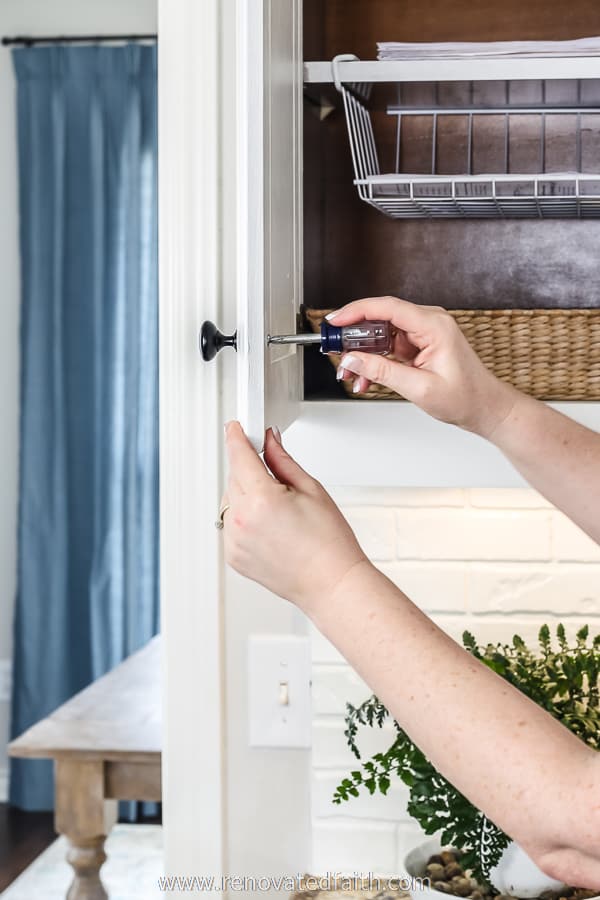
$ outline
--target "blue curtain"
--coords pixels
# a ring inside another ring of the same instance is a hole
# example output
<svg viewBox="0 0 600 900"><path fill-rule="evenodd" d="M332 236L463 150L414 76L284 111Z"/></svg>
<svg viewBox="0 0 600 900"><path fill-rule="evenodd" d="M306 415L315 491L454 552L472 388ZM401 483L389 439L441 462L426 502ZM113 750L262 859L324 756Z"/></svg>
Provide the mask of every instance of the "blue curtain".
<svg viewBox="0 0 600 900"><path fill-rule="evenodd" d="M14 737L148 641L158 631L158 465L157 238L157 143L156 46L57 46L13 51L17 83L22 299L21 326L21 399L18 590L14 628L14 677L11 732ZM11 803L30 810L54 806L51 763L15 760L11 770Z"/></svg>

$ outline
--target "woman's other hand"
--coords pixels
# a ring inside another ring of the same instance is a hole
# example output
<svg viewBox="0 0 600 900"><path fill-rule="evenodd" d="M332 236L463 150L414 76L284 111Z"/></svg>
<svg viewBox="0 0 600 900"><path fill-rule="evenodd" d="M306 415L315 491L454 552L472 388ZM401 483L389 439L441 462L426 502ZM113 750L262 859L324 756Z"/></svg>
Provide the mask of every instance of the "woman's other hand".
<svg viewBox="0 0 600 900"><path fill-rule="evenodd" d="M390 388L434 417L488 437L510 412L518 395L515 389L499 381L482 363L451 316L443 308L417 305L391 296L354 301L339 310L329 321L336 326L349 325L365 320L387 320L395 327L392 350L393 359L378 355L352 351L342 357L338 377L345 378L359 376L356 380L357 390L365 391L372 381Z"/></svg>
<svg viewBox="0 0 600 900"><path fill-rule="evenodd" d="M320 484L298 465L282 446L280 436L269 429L265 436L264 464L248 440L239 423L233 420L226 427L226 446L229 463L229 480L222 504L231 506L224 514L225 561L242 575L257 582L308 612L314 599L332 592L358 563L368 563L350 527L331 498Z"/></svg>

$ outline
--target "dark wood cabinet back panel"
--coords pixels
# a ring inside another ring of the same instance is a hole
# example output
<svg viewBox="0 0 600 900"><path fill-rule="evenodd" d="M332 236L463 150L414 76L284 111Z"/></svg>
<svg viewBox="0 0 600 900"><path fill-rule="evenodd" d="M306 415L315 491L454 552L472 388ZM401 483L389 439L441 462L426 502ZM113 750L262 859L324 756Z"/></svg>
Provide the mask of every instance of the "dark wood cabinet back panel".
<svg viewBox="0 0 600 900"><path fill-rule="evenodd" d="M600 6L596 0L577 0L567 3L562 0L432 0L319 0L310 0L306 9L324 23L324 40L325 58L340 52L352 52L363 58L374 58L376 42L384 40L413 41L564 40L600 34Z"/></svg>
<svg viewBox="0 0 600 900"><path fill-rule="evenodd" d="M335 307L357 297L390 294L449 308L556 307L600 306L600 221L564 220L439 220L401 221L389 219L359 200L352 182L353 176L345 122L341 108L320 123L307 103L304 158L305 198L305 300L310 307ZM600 4L597 0L506 2L444 0L305 0L305 59L330 58L338 52L354 52L364 58L375 58L377 40L435 41L460 40L565 39L600 34ZM382 165L387 172L395 167L395 121L376 103L374 122ZM404 135L402 168L406 171L426 171L429 156L424 125L411 142L408 133ZM457 132L455 150L447 141L441 163L446 171L458 171L463 136ZM558 131L547 162L568 167L569 147ZM590 131L585 170L600 170L600 143ZM476 148L485 170L493 156L483 133ZM525 152L522 165L530 172L533 164ZM449 135L459 124L446 126Z"/></svg>

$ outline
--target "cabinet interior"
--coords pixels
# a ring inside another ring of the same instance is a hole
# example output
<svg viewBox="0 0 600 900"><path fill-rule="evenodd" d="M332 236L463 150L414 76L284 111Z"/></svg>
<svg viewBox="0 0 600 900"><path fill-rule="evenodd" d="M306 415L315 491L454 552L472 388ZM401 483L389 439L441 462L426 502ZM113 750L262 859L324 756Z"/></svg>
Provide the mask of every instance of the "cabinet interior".
<svg viewBox="0 0 600 900"><path fill-rule="evenodd" d="M600 220L562 219L473 220L453 219L398 220L389 218L360 200L355 187L344 114L336 91L329 85L309 85L304 108L304 304L313 308L338 307L354 298L389 294L450 309L469 308L596 307L600 293L600 268L597 264ZM426 5L417 0L304 0L304 58L328 60L338 53L353 53L363 59L376 59L378 40L420 41L564 40L600 34L600 5L594 0L573 0L567 5L561 0L507 0L502 4L488 0L431 0ZM397 97L397 85L376 85L372 96L371 113L383 166L392 171L396 145L396 121L385 110ZM305 350L305 399L346 398L329 361L313 347ZM427 138L425 123L416 122L403 138L402 153L412 171L419 171ZM569 167L561 129L546 136L546 145L556 167ZM446 171L459 171L460 134L454 148L451 131L442 143ZM600 142L595 141L585 163L591 171L600 172ZM321 98L332 102L336 109L322 120L318 115ZM595 87L600 101L600 79Z"/></svg>

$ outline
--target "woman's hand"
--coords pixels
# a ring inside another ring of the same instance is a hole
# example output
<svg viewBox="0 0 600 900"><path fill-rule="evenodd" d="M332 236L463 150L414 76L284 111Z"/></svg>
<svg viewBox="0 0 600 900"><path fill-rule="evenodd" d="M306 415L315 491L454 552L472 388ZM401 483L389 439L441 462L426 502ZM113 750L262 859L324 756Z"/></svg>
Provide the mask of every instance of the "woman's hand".
<svg viewBox="0 0 600 900"><path fill-rule="evenodd" d="M229 462L229 481L222 503L231 505L224 515L225 560L241 574L261 584L274 593L291 601L308 613L314 600L333 591L358 563L368 563L350 527L331 498L320 484L300 467L283 448L279 434L270 429L266 433L264 454L265 466L245 435L239 423L234 421L226 425L226 446Z"/></svg>
<svg viewBox="0 0 600 900"><path fill-rule="evenodd" d="M392 352L395 360L383 356L352 351L342 358L337 378L359 375L355 383L357 390L365 391L372 381L390 388L434 417L488 437L509 414L518 395L515 389L502 383L483 365L451 316L442 308L417 305L397 298L384 297L352 301L328 320L335 326L349 325L365 320L387 320L395 327Z"/></svg>

